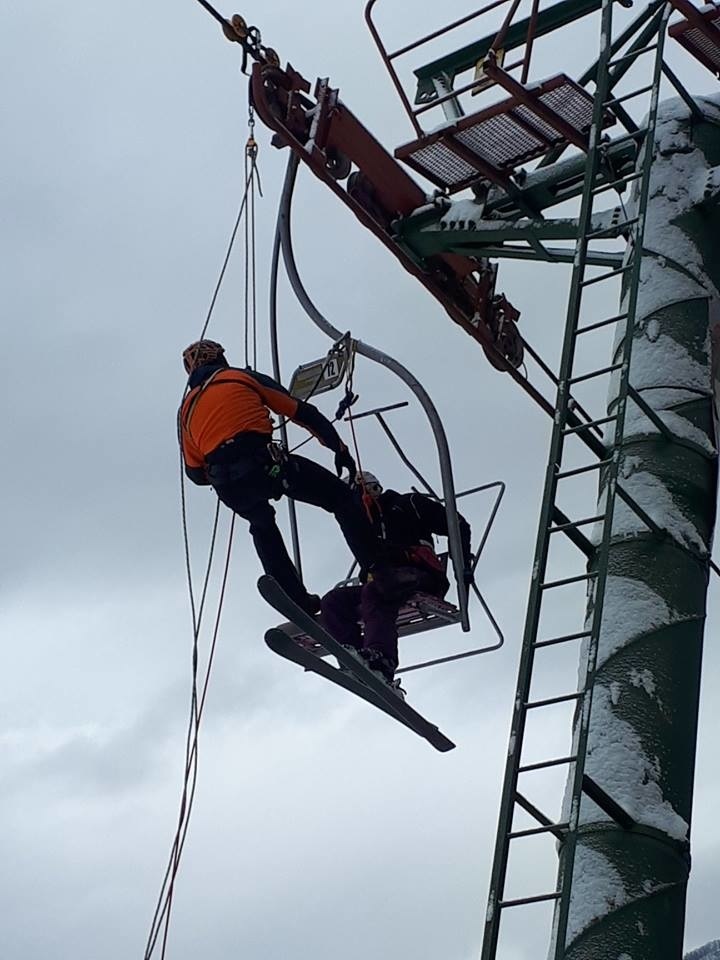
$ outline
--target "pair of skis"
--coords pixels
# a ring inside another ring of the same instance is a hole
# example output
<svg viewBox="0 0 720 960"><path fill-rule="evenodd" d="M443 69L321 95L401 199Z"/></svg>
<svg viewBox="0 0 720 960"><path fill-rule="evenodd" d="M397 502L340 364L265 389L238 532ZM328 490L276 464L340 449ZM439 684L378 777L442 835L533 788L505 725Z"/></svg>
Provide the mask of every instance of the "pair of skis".
<svg viewBox="0 0 720 960"><path fill-rule="evenodd" d="M428 741L438 751L445 752L454 748L455 744L442 734L439 729L419 714L370 669L337 641L311 616L292 601L272 577L263 574L258 581L259 592L267 602L337 659L343 669L336 668L296 642L291 635L279 628L271 628L265 632L265 641L273 652L327 679L373 705Z"/></svg>

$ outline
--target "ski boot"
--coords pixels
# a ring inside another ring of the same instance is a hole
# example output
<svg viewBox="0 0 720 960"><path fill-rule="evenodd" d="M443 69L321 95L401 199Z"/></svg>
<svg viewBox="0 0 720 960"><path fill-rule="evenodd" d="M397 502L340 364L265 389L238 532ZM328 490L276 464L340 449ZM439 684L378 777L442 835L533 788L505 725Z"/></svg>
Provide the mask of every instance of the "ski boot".
<svg viewBox="0 0 720 960"><path fill-rule="evenodd" d="M371 647L367 647L359 650L359 654L367 666L381 679L386 683L391 690L399 696L404 699L406 693L401 686L399 679L395 679L394 675L397 668L397 661L393 662L380 651Z"/></svg>

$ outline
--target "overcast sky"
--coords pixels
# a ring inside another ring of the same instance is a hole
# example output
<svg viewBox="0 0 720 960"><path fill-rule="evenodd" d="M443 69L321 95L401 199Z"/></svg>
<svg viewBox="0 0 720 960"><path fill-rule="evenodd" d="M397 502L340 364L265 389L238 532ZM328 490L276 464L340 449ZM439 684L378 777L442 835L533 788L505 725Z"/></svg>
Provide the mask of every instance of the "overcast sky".
<svg viewBox="0 0 720 960"><path fill-rule="evenodd" d="M141 958L177 817L190 689L191 623L184 566L175 413L184 385L179 352L200 332L241 194L247 98L237 53L194 0L131 0L119 6L38 2L5 10L0 53L2 168L3 390L6 438L3 477L2 729L2 877L3 957L8 960ZM256 595L257 561L240 524L202 734L196 804L175 897L168 958L328 960L399 956L423 960L469 960L479 953L510 717L550 424L511 381L489 368L482 352L325 189L301 172L294 214L295 247L305 284L330 321L401 359L427 387L447 425L459 489L503 478L508 490L478 572L479 583L506 635L503 651L408 677L409 700L459 745L446 757L363 703L274 657L262 643L263 631L278 619ZM263 39L310 79L329 75L345 101L391 149L413 136L362 21L362 4L317 2L304 8L285 0L240 11L263 30ZM718 588L713 582L707 636L686 941L689 949L720 935L714 914L720 857L716 624ZM568 275L564 268L504 263L499 286L522 311L522 329L552 362L559 353ZM260 369L270 370L265 323L269 253L284 162L260 125L260 167L265 196L258 207ZM348 552L329 518L310 508L300 510L307 583L321 593L348 569ZM225 342L231 361L243 364L242 262L238 249L208 334ZM283 374L328 348L284 287L280 296ZM492 642L492 633L476 608L470 637L453 627L406 642L403 661ZM368 420L359 430L364 464L390 486L406 490L413 480ZM424 419L413 406L390 415L404 446L436 483L438 466ZM212 491L188 490L193 570L202 571L213 514ZM359 409L412 398L389 376L358 363ZM510 960L537 956L535 933L517 922L508 941ZM577 75L593 57L592 31L584 32L567 69ZM476 531L484 524L493 499L482 494L462 507ZM698 93L712 90L711 75L683 68ZM398 44L426 27L387 23ZM329 465L327 453L310 445L303 451ZM319 404L332 414L336 394Z"/></svg>

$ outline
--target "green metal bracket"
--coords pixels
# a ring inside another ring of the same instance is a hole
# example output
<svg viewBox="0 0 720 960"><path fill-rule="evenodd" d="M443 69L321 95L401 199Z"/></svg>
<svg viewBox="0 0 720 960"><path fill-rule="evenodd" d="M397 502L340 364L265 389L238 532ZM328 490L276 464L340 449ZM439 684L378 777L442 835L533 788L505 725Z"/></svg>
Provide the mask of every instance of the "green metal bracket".
<svg viewBox="0 0 720 960"><path fill-rule="evenodd" d="M550 168L538 169L527 175L518 189L520 198L534 210L541 211L582 194L586 163L585 155L578 155L557 163ZM616 143L610 142L604 148L605 156L619 176L629 173L634 167L638 151L637 142L630 139L622 139ZM500 187L491 187L484 208L484 217L500 216L504 219L517 219L522 213L515 199L508 196Z"/></svg>
<svg viewBox="0 0 720 960"><path fill-rule="evenodd" d="M477 219L472 217L472 208L467 201L458 207L457 217L453 220L453 207L441 204L439 209L425 208L418 213L395 222L396 239L414 258L423 260L439 254L454 253L491 258L526 259L569 263L573 261L574 247L547 247L543 244L548 241L576 240L578 235L578 221L574 218L508 220L483 219L483 206L477 204ZM614 239L622 235L623 227L618 210L607 210L595 215L591 223L592 232L604 235L602 239ZM588 254L588 264L612 268L621 264L623 251L594 251Z"/></svg>

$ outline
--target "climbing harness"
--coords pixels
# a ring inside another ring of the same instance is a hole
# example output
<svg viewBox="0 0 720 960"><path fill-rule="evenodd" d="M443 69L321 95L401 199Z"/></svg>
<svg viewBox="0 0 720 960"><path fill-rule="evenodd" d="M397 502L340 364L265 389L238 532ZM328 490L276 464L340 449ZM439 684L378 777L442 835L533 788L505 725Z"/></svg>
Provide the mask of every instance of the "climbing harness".
<svg viewBox="0 0 720 960"><path fill-rule="evenodd" d="M267 445L267 449L270 459L272 465L266 469L267 474L272 478L276 478L280 477L287 462L288 458L288 451L281 443L273 441Z"/></svg>

